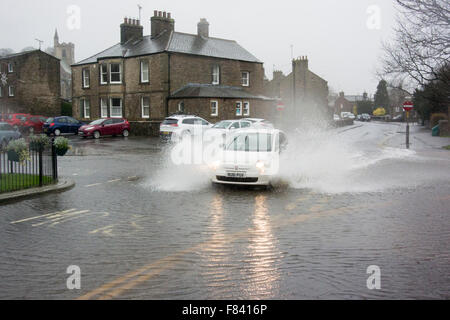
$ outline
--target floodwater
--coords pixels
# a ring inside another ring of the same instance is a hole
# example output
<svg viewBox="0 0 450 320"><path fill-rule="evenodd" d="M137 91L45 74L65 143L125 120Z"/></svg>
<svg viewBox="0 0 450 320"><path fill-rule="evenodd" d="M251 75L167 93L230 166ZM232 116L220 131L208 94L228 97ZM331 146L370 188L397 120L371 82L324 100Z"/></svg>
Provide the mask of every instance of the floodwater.
<svg viewBox="0 0 450 320"><path fill-rule="evenodd" d="M449 218L450 190L450 153L434 145L419 127L413 127L412 148L406 151L403 144L402 125L373 122L336 129L326 133L312 131L289 133L289 147L283 155L279 184L270 189L212 186L207 173L201 167L175 166L168 161L168 151L152 138L106 138L99 141L71 138L74 148L68 156L60 159L60 174L76 180L76 187L70 191L0 205L0 298L5 299L260 299L349 299L450 298L450 222ZM72 264L81 268L81 290L68 290L66 268ZM381 289L367 289L367 267L377 265L381 272Z"/></svg>

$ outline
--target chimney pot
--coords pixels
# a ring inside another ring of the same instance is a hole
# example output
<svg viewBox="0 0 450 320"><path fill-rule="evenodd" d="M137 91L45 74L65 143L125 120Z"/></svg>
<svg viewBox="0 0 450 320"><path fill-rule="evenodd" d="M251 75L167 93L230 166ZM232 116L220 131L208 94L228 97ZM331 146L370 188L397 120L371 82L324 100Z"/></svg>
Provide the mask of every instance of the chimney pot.
<svg viewBox="0 0 450 320"><path fill-rule="evenodd" d="M154 10L154 16L156 17L158 13L157 14L157 10Z"/></svg>
<svg viewBox="0 0 450 320"><path fill-rule="evenodd" d="M162 17L162 11L158 11L158 16L161 17Z"/></svg>
<svg viewBox="0 0 450 320"><path fill-rule="evenodd" d="M167 14L168 19L171 19L171 14L169 11Z"/></svg>
<svg viewBox="0 0 450 320"><path fill-rule="evenodd" d="M166 12L164 10L163 15L163 17L166 18Z"/></svg>
<svg viewBox="0 0 450 320"><path fill-rule="evenodd" d="M127 21L127 18L125 16L124 18L124 22L126 25Z"/></svg>

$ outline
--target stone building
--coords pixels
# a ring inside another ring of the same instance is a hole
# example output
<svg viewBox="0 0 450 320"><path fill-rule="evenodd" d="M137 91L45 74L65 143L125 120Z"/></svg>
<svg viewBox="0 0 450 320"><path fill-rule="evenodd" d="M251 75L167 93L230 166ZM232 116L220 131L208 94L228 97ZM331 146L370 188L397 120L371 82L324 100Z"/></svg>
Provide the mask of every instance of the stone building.
<svg viewBox="0 0 450 320"><path fill-rule="evenodd" d="M343 112L349 112L353 113L355 108L357 107L357 98L353 99L352 100L352 96L348 96L348 99L344 92L340 92L338 97L337 98L334 103L334 113L340 115L342 111ZM362 97L361 100L362 102Z"/></svg>
<svg viewBox="0 0 450 320"><path fill-rule="evenodd" d="M60 43L58 33L55 29L54 41L54 45L46 50L46 52L58 58L61 62L60 72L61 78L61 98L67 100L71 100L72 96L72 87L71 80L72 82L71 71L71 65L75 63L75 47L73 43Z"/></svg>
<svg viewBox="0 0 450 320"><path fill-rule="evenodd" d="M0 113L28 113L36 115L51 116L60 114L60 60L40 50L33 50L10 55L0 58Z"/></svg>
<svg viewBox="0 0 450 320"><path fill-rule="evenodd" d="M277 98L285 108L281 111L278 111L278 118L298 122L304 120L314 120L318 119L329 118L328 97L328 82L309 70L309 63L307 57L301 57L292 61L292 72L288 75L284 75L282 71L274 71L272 80L266 82L265 89L266 95Z"/></svg>
<svg viewBox="0 0 450 320"><path fill-rule="evenodd" d="M73 115L85 121L103 117L124 117L129 120L135 132L146 134L158 132L160 122L168 115L179 112L199 115L212 122L230 118L251 117L269 117L274 108L274 100L265 97L263 84L264 74L263 63L234 41L211 37L209 33L209 24L204 18L199 21L197 34L188 34L175 31L175 22L170 13L155 11L151 21L151 34L144 37L142 25L139 20L126 18L120 26L120 43L113 46L91 57L72 65Z"/></svg>

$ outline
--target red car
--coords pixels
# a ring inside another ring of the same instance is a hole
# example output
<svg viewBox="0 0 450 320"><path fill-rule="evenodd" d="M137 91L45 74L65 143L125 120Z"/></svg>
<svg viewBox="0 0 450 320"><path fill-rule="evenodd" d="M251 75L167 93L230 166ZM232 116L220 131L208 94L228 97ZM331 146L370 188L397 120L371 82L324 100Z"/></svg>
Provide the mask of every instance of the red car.
<svg viewBox="0 0 450 320"><path fill-rule="evenodd" d="M110 136L122 135L125 137L129 137L130 128L130 124L126 119L122 118L105 118L96 120L87 125L80 127L78 131L80 136L85 137L93 136L96 140L102 136L112 135Z"/></svg>
<svg viewBox="0 0 450 320"><path fill-rule="evenodd" d="M20 129L27 117L31 116L32 115L21 113L16 113L14 114L6 114L3 116L3 120L12 126L16 129Z"/></svg>
<svg viewBox="0 0 450 320"><path fill-rule="evenodd" d="M23 132L36 133L42 133L43 124L44 124L48 118L43 116L29 115L22 124L22 128Z"/></svg>

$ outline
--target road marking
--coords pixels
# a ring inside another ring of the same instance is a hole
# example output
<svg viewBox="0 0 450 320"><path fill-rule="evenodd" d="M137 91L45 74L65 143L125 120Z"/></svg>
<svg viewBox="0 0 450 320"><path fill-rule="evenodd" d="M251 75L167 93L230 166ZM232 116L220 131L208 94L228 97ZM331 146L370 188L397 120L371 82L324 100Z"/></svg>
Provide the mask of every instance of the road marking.
<svg viewBox="0 0 450 320"><path fill-rule="evenodd" d="M55 215L68 213L72 211L74 211L77 209L71 209L67 210L58 212L41 215L28 218L16 221L11 222L11 224L13 224L25 222L32 220L33 220L46 217Z"/></svg>
<svg viewBox="0 0 450 320"><path fill-rule="evenodd" d="M113 179L115 180L111 180L107 181L107 183L111 183L120 181L123 179Z"/></svg>
<svg viewBox="0 0 450 320"><path fill-rule="evenodd" d="M65 220L69 218L77 215L84 214L90 212L90 210L80 210L82 211L77 211L68 213L64 215L56 215L48 217L46 218L50 220L51 221L44 221L39 223L33 224L32 223L32 227L37 227L46 224L56 224L60 223L57 221Z"/></svg>
<svg viewBox="0 0 450 320"><path fill-rule="evenodd" d="M87 188L97 186L103 184L101 183L96 183L94 184L86 185L85 187Z"/></svg>

